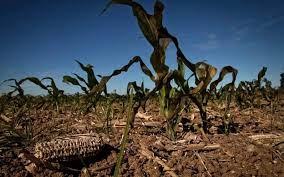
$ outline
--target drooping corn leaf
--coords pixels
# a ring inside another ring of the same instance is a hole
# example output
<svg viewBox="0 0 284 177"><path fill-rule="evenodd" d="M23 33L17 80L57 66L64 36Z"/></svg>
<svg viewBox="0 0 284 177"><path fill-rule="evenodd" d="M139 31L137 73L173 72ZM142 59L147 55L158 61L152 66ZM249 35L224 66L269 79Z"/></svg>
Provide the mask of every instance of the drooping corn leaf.
<svg viewBox="0 0 284 177"><path fill-rule="evenodd" d="M164 6L160 1L156 1L154 8L154 15L151 15L147 13L143 7L139 4L130 0L112 0L112 1L108 3L102 13L106 11L110 6L112 4L120 4L127 5L131 7L132 7L133 14L137 19L138 24L143 34L147 40L153 47L154 48L158 45L159 41L159 36L158 31L162 26L162 14L164 7Z"/></svg>
<svg viewBox="0 0 284 177"><path fill-rule="evenodd" d="M75 60L79 65L81 69L85 71L87 74L92 74L93 72L92 67L93 69L93 66L89 64L86 65L86 66L82 64L82 63L77 60Z"/></svg>
<svg viewBox="0 0 284 177"><path fill-rule="evenodd" d="M195 64L195 82L197 86L190 91L191 94L196 94L205 90L216 74L217 73L217 69L211 65L208 64L203 62L199 62Z"/></svg>
<svg viewBox="0 0 284 177"><path fill-rule="evenodd" d="M195 72L195 64L194 64L187 59L181 50L179 46L179 43L176 37L170 34L165 27L161 27L159 30L159 37L162 38L167 38L171 40L174 44L177 50L177 59L182 61L194 74Z"/></svg>
<svg viewBox="0 0 284 177"><path fill-rule="evenodd" d="M110 0L106 5L105 7L100 14L101 15L106 12L108 8L111 8L109 7L113 4L121 4L130 5L131 7L132 1L133 0Z"/></svg>
<svg viewBox="0 0 284 177"><path fill-rule="evenodd" d="M64 91L59 89L56 85L54 79L50 77L46 77L42 79L42 81L45 80L49 80L51 81L50 85L46 86L51 88L51 90L49 90L49 94L50 94L56 97L63 94L64 92Z"/></svg>
<svg viewBox="0 0 284 177"><path fill-rule="evenodd" d="M29 81L35 84L36 85L40 86L42 89L47 90L49 89L40 81L41 80L35 77L27 77L22 80L27 81Z"/></svg>
<svg viewBox="0 0 284 177"><path fill-rule="evenodd" d="M140 64L140 67L144 74L146 74L151 79L152 79L154 82L155 78L152 73L149 69L144 63L139 56L135 56L137 57L132 58L128 63L119 69L113 71L111 75L107 76L103 76L100 81L100 83L92 88L91 93L96 95L101 93L106 87L107 82L114 76L121 74L123 72L127 72L130 67L133 64L137 62L141 63Z"/></svg>
<svg viewBox="0 0 284 177"><path fill-rule="evenodd" d="M217 70L216 68L204 62L199 62L195 64L191 63L184 55L179 47L179 44L177 38L170 34L166 29L162 27L159 32L159 33L162 37L171 39L175 45L175 46L177 50L177 59L181 61L194 73L195 77L195 81L197 86L193 89L191 90L190 94L195 94L201 91L206 89L208 85L216 74Z"/></svg>
<svg viewBox="0 0 284 177"><path fill-rule="evenodd" d="M232 82L228 83L231 85L235 83L238 72L239 71L231 66L226 66L225 67L224 66L219 74L219 75L218 79L217 79L210 84L210 92L216 92L216 88L219 83L224 79L225 75L229 74L230 72L232 75ZM225 90L223 87L223 91ZM225 85L224 87L226 87Z"/></svg>
<svg viewBox="0 0 284 177"><path fill-rule="evenodd" d="M143 7L139 4L135 2L122 0L122 1L118 0L114 0L109 3L108 3L107 7L112 3L121 4L128 5L132 7L133 12L134 16L136 16L138 23L139 26L143 34L150 44L153 46L154 50L150 58L151 63L159 79L166 75L168 71L169 67L165 64L165 51L169 43L169 39L163 39L159 40L159 36L158 32L159 28L162 28L162 15L164 7L164 6L160 1L156 1L154 8L154 15L151 15L147 13Z"/></svg>
<svg viewBox="0 0 284 177"><path fill-rule="evenodd" d="M18 83L16 79L9 79L2 81L0 85L4 84L5 82L14 81L16 85L16 83Z"/></svg>
<svg viewBox="0 0 284 177"><path fill-rule="evenodd" d="M40 86L43 89L49 91L48 89L38 78L34 77L27 77L23 79L22 79L19 81L18 81L15 79L9 79L2 82L14 81L15 82L15 86L9 86L15 89L14 91L7 93L11 95L12 94L17 91L18 91L19 95L22 96L24 95L24 91L21 86L21 84L22 84L27 81L29 81L36 85Z"/></svg>
<svg viewBox="0 0 284 177"><path fill-rule="evenodd" d="M2 83L0 85L4 84L5 82L14 81L14 82L17 87L21 87L20 86L24 81L26 81L26 79L22 79L18 81L16 79L12 78L10 79L9 79L2 81Z"/></svg>
<svg viewBox="0 0 284 177"><path fill-rule="evenodd" d="M98 80L96 78L93 70L93 66L89 64L86 65L86 66L82 64L82 63L77 60L74 60L78 63L82 70L84 70L87 74L87 85L90 90L96 85L98 84Z"/></svg>
<svg viewBox="0 0 284 177"><path fill-rule="evenodd" d="M136 16L138 23L139 26L142 32L149 43L154 47L158 45L158 30L156 24L157 24L156 20L153 15L150 15L146 13L144 9L141 6L135 5L132 6L134 16Z"/></svg>
<svg viewBox="0 0 284 177"><path fill-rule="evenodd" d="M204 90L205 90L216 74L217 70L216 68L204 62L199 62L195 64L192 63L185 57L180 48L179 45L177 38L170 34L165 28L161 28L160 33L163 37L170 38L173 43L174 43L177 50L177 59L181 61L192 71L195 76L196 87L190 91L190 94L195 94Z"/></svg>
<svg viewBox="0 0 284 177"><path fill-rule="evenodd" d="M63 75L63 82L68 84L71 83L71 84L80 86L80 85L77 79L70 76L65 75L64 77Z"/></svg>
<svg viewBox="0 0 284 177"><path fill-rule="evenodd" d="M17 79L10 78L12 79L8 79L3 81L2 82L0 85L4 84L5 82L14 81L14 84L16 85L9 85L9 87L14 88L14 90L9 92L8 93L9 96L12 96L13 93L18 92L19 97L20 96L23 96L24 95L24 91L22 87L21 88L21 84L26 80L22 79L19 81L15 80Z"/></svg>
<svg viewBox="0 0 284 177"><path fill-rule="evenodd" d="M80 86L81 90L85 92L87 95L89 93L86 87L84 87L79 83L77 79L70 76L65 75L64 77L63 75L63 82L69 84L70 84L70 83L74 85Z"/></svg>
<svg viewBox="0 0 284 177"><path fill-rule="evenodd" d="M89 88L89 85L84 78L83 78L77 74L75 73L71 73L76 76L78 80L82 82Z"/></svg>
<svg viewBox="0 0 284 177"><path fill-rule="evenodd" d="M256 80L260 83L262 79L265 75L267 70L267 67L264 67L259 71L258 76L258 80Z"/></svg>

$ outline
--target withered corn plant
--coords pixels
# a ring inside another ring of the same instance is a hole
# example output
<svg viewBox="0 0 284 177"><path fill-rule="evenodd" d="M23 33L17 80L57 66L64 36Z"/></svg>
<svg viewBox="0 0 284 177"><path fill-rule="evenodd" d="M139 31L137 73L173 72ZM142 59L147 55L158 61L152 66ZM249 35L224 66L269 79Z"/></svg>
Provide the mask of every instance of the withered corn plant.
<svg viewBox="0 0 284 177"><path fill-rule="evenodd" d="M114 118L114 106L113 106L118 100L118 102L122 102L125 100L123 100L124 98L116 93L116 91L112 92L114 93L109 93L107 97L102 97L96 107L96 111L101 105L102 115L98 115L105 118L106 119L102 121L106 122L103 124L106 125L107 131L108 134L111 129L110 121ZM97 111L96 112L97 114Z"/></svg>
<svg viewBox="0 0 284 177"><path fill-rule="evenodd" d="M231 128L233 128L234 124L233 118L232 117L230 113L230 106L235 94L235 83L238 72L236 69L230 66L225 66L221 71L217 80L211 83L210 87L210 91L211 95L213 98L214 99L220 100L221 102L225 102L225 107L223 115L223 121L224 131L226 134L230 133ZM217 92L217 90L216 86L223 80L226 74L227 74L230 73L232 74L232 82L229 83L220 88Z"/></svg>
<svg viewBox="0 0 284 177"><path fill-rule="evenodd" d="M151 64L156 74L155 77L144 63L140 57L136 56L126 65L120 69L114 71L111 75L102 77L101 82L90 91L95 94L98 94L102 92L110 78L119 74L122 72L126 72L131 65L136 62L139 62L142 70L155 84L156 87L153 89L158 90L161 110L167 121L167 134L170 139L174 140L176 136L175 130L180 118L178 115L184 108L184 98L190 98L199 109L202 120L202 126L204 130L207 130L207 121L206 110L205 110L201 100L205 99L207 92L207 87L210 83L217 72L216 68L204 62L192 63L186 58L179 46L177 38L170 34L167 29L163 25L163 14L164 6L161 1L156 1L154 8L154 14L152 15L147 13L143 7L138 3L131 0L112 0L103 11L104 12L108 9L111 4L120 4L132 7L133 14L136 18L139 26L144 36L151 45L153 49L150 59ZM173 42L177 50L176 55L177 56L178 68L174 70L170 70L166 63L166 49L170 42ZM195 81L196 87L190 87L187 79L184 78L184 66L190 69L195 77ZM216 87L217 85L223 78L221 76L213 83L212 88ZM173 80L178 86L177 89L171 85ZM201 95L202 99L197 99Z"/></svg>
<svg viewBox="0 0 284 177"><path fill-rule="evenodd" d="M31 119L26 117L27 108L32 97L24 95L24 90L21 85L28 79L22 79L18 81L15 79L8 79L4 81L3 80L2 84L6 82L14 81L14 85L8 85L15 90L10 91L7 95L1 96L1 101L4 101L3 105L1 104L1 109L4 109L6 105L12 107L13 116L5 119L1 115L0 120L0 144L1 148L9 148L15 144L19 146L25 146L29 143L32 136ZM13 96L14 93L17 93L17 95ZM6 109L6 113L10 111Z"/></svg>
<svg viewBox="0 0 284 177"><path fill-rule="evenodd" d="M106 124L107 132L108 133L111 127L110 128L111 116L113 119L113 104L115 100L116 99L108 99L105 113L104 116L105 114L105 120Z"/></svg>
<svg viewBox="0 0 284 177"><path fill-rule="evenodd" d="M1 84L5 84L3 83L14 81L14 85L9 85L9 87L13 88L13 90L7 93L4 98L5 98L5 102L3 106L4 108L5 106L6 105L10 105L12 109L12 112L17 114L17 112L21 112L22 108L27 104L30 99L30 97L27 97L24 93L24 88L23 90L22 85L26 80L27 79L22 79L18 81L18 80L11 78L13 79L8 79L3 81Z"/></svg>
<svg viewBox="0 0 284 177"><path fill-rule="evenodd" d="M240 108L245 108L249 107L256 106L256 99L260 97L261 95L260 89L261 85L261 81L265 74L267 69L266 67L263 67L258 74L258 78L257 80L249 81L241 81L237 89L236 100Z"/></svg>
<svg viewBox="0 0 284 177"><path fill-rule="evenodd" d="M133 88L129 88L128 91L128 102L127 117L127 121L126 126L124 130L123 136L120 147L120 151L118 155L116 164L114 174L113 176L116 177L118 177L120 173L120 170L123 159L125 153L125 149L128 141L129 132L131 127L131 123L134 116L135 115L133 111L134 111L133 107L135 103L134 102L134 93Z"/></svg>
<svg viewBox="0 0 284 177"><path fill-rule="evenodd" d="M249 81L241 81L236 91L236 101L240 108L242 109L250 107L260 107L264 101L271 105L275 100L276 96L277 96L276 91L271 85L271 82L269 81L265 78L264 77L268 68L264 67L259 71L258 75L257 80Z"/></svg>
<svg viewBox="0 0 284 177"><path fill-rule="evenodd" d="M59 89L56 85L54 79L50 77L46 77L42 79L41 80L35 77L28 77L23 80L28 81L29 81L43 89L47 91L53 105L54 106L55 106L57 111L59 111L59 100L63 95L64 91ZM50 82L50 84L46 85L45 86L42 82L45 80L49 80Z"/></svg>
<svg viewBox="0 0 284 177"><path fill-rule="evenodd" d="M75 60L83 71L87 74L87 79L85 79L77 74L75 73L72 74L76 77L72 77L67 75L63 76L63 82L65 82L65 83L79 86L84 93L88 94L91 89L99 83L95 75L93 70L93 66L89 64L85 65L80 62L76 60ZM106 89L104 90L105 94L107 94L107 90ZM81 82L85 84L85 86L80 83Z"/></svg>
<svg viewBox="0 0 284 177"><path fill-rule="evenodd" d="M145 108L145 104L147 100L150 96L154 96L153 95L157 89L155 88L150 92L148 92L148 89L144 88L144 83L142 82L141 86L137 85L138 84L134 81L135 82L129 82L127 88L127 95L128 99L127 108L127 121L126 126L124 130L123 137L120 146L120 151L117 160L115 168L114 175L112 176L116 177L120 175L120 169L125 152L126 145L127 145L129 133L131 129L134 125L134 120L135 116L138 111L139 107Z"/></svg>
<svg viewBox="0 0 284 177"><path fill-rule="evenodd" d="M14 118L0 116L0 151L11 149L12 147L16 148L20 148L28 146L32 141L33 133L32 128L32 124L31 119L27 118L22 118L24 117L20 115L25 113L27 108L27 104L24 104L13 117Z"/></svg>
<svg viewBox="0 0 284 177"><path fill-rule="evenodd" d="M13 79L8 79L3 81L1 84L1 85L6 82L14 81L14 85L10 85L8 86L14 89L6 94L9 96L13 96L11 95L17 92L19 93L17 95L22 98L23 96L24 98L24 91L21 85L24 83L25 79L22 79L18 81L18 80L11 78Z"/></svg>
<svg viewBox="0 0 284 177"><path fill-rule="evenodd" d="M55 104L57 111L59 110L59 106L60 98L62 98L64 95L64 91L60 89L57 87L55 82L53 78L49 77L46 77L41 80L41 81L46 80L50 80L50 85L46 85L47 90L49 95L51 98L53 104Z"/></svg>
<svg viewBox="0 0 284 177"><path fill-rule="evenodd" d="M11 144L16 143L22 146L26 146L30 143L33 136L32 132L32 122L30 118L27 118L26 114L31 106L35 106L38 100L41 100L40 96L36 98L28 95L24 95L24 91L21 86L24 82L29 81L35 84L48 91L49 94L54 97L58 96L56 92L64 93L57 88L52 78L44 78L47 79L51 79L52 81L50 86L45 86L38 78L34 77L27 77L25 78L18 81L14 79L9 79L3 82L15 81L15 85L14 90L8 93L10 100L11 98L10 105L15 105L16 101L18 102L18 109L13 113L15 113L11 119L11 121L7 121L3 119L0 120L1 134L1 144L6 147ZM16 98L12 97L13 92L18 92L18 95L16 95Z"/></svg>
<svg viewBox="0 0 284 177"><path fill-rule="evenodd" d="M89 112L89 111L91 107L95 107L100 97L100 95L98 95L95 97L93 97L89 96L90 91L97 85L99 84L99 83L94 73L93 66L89 64L85 65L80 62L76 60L75 60L83 71L87 74L87 78L86 79L82 77L75 73L72 74L76 77L72 77L67 75L63 76L63 82L69 84L75 85L80 87L82 91L86 94L85 101L86 99L87 104L85 112ZM105 96L107 96L107 88L105 87L103 91L104 91Z"/></svg>
<svg viewBox="0 0 284 177"><path fill-rule="evenodd" d="M258 107L258 108L270 106L271 114L274 114L276 109L277 105L279 105L279 91L272 87L272 83L266 78L264 78L267 68L263 67L258 74L258 76L257 80L249 81L241 81L239 85L236 92L236 101L238 105L241 109L247 108ZM272 115L271 118L271 131L273 127L273 121L274 119Z"/></svg>
<svg viewBox="0 0 284 177"><path fill-rule="evenodd" d="M14 112L16 112L19 107L19 109L27 102L26 97L24 93L24 89L22 88L22 84L27 80L25 79L24 79L19 80L11 78L13 79L8 79L3 81L1 84L1 85L7 82L9 82L13 81L14 83L13 85L9 85L9 87L13 88L13 90L7 93L5 97L6 97L6 104L10 103L14 109ZM14 95L15 94L17 95Z"/></svg>

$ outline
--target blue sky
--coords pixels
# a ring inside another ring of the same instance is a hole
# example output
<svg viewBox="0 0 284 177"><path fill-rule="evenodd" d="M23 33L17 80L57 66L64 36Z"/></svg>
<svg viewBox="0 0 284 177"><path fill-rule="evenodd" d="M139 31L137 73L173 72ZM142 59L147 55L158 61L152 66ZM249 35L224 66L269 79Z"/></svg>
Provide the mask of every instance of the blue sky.
<svg viewBox="0 0 284 177"><path fill-rule="evenodd" d="M27 76L34 76L41 77L50 76L55 78L59 87L71 93L79 91L76 87L62 83L62 75L68 75L74 72L84 75L74 59L94 65L95 74L107 75L125 64L134 56L139 55L151 69L149 59L152 49L142 35L130 8L119 5L113 5L104 15L98 16L108 1L101 0L59 0L0 0L0 81L10 78L20 79ZM164 24L170 32L178 37L183 53L194 62L204 60L220 69L224 66L231 65L239 70L238 81L255 79L258 72L263 66L268 66L267 78L272 80L274 86L279 86L280 73L284 71L284 1L280 0L219 0L215 1L207 0L180 1L162 0L165 5L164 18ZM110 91L115 89L119 92L124 92L128 82L135 80L139 82L144 81L147 87L153 87L153 83L141 72L139 66L135 64L129 72L112 79L108 86ZM168 50L166 62L173 70L176 66L175 48L171 45ZM42 92L38 87L31 84L25 84L26 93L41 94ZM150 0L138 1L152 14L154 1ZM0 92L6 92L9 87L5 84L0 86Z"/></svg>

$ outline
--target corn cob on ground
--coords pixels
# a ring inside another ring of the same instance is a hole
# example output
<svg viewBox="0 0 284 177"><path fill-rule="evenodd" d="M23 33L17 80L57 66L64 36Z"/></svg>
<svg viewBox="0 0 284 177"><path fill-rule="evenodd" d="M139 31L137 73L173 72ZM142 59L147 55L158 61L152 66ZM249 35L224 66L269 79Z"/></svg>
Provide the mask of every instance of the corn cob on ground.
<svg viewBox="0 0 284 177"><path fill-rule="evenodd" d="M103 138L103 137L96 134L82 134L78 135L74 135L67 137L63 138L59 138L46 142L36 143L35 148L35 157L47 161L66 161L93 156L97 155L99 153L109 140L107 138Z"/></svg>

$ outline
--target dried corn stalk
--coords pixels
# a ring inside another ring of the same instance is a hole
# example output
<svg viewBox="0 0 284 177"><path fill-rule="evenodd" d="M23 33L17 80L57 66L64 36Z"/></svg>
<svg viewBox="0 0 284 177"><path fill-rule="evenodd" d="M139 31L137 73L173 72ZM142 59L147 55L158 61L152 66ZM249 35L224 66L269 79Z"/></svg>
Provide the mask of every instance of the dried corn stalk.
<svg viewBox="0 0 284 177"><path fill-rule="evenodd" d="M52 140L47 142L37 143L35 146L35 157L47 161L67 161L80 158L94 156L98 154L102 149L105 145L106 142L108 142L108 139L104 139L101 137L97 135L72 135L74 136L64 138L60 138Z"/></svg>

